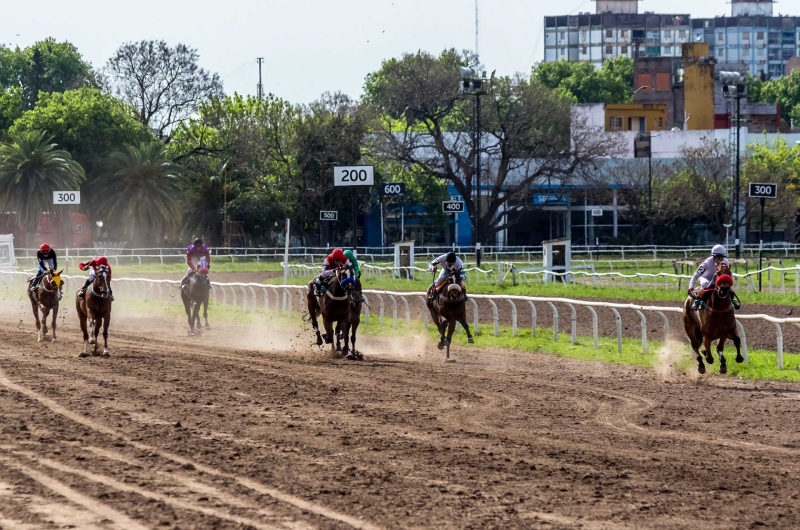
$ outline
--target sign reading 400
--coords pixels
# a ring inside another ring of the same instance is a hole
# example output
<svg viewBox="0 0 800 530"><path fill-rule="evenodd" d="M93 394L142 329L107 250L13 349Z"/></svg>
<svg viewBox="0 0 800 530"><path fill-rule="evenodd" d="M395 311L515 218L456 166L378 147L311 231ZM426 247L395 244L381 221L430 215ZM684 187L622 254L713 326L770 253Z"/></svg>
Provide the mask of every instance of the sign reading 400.
<svg viewBox="0 0 800 530"><path fill-rule="evenodd" d="M53 204L80 204L80 191L53 191Z"/></svg>
<svg viewBox="0 0 800 530"><path fill-rule="evenodd" d="M370 186L374 185L374 166L352 166L334 167L334 186Z"/></svg>

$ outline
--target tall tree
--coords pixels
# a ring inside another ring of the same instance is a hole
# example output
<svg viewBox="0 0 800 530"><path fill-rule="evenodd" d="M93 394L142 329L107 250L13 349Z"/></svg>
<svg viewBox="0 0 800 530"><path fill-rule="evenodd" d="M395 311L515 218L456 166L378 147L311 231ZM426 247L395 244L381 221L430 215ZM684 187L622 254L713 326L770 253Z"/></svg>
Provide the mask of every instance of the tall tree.
<svg viewBox="0 0 800 530"><path fill-rule="evenodd" d="M755 102L763 102L776 103L780 105L782 119L789 125L792 120L796 126L800 125L800 70L796 69L786 76L766 81L752 77L748 79L748 100Z"/></svg>
<svg viewBox="0 0 800 530"><path fill-rule="evenodd" d="M113 152L110 156L109 171L97 181L97 194L101 204L100 211L104 214L109 225L123 225L130 235L132 244L144 243L157 244L161 242L169 230L176 227L180 219L180 189L182 174L182 167L171 160L163 144L157 140L140 144L125 146L123 150Z"/></svg>
<svg viewBox="0 0 800 530"><path fill-rule="evenodd" d="M66 151L58 149L47 132L29 131L12 134L8 142L0 145L0 209L12 217L19 226L31 232L37 229L42 213L52 209L53 191L77 190L84 179L83 169Z"/></svg>
<svg viewBox="0 0 800 530"><path fill-rule="evenodd" d="M786 222L786 239L790 241L794 240L793 226L795 213L800 207L800 145L790 146L783 137L771 142L764 135L764 141L748 145L748 155L744 160L743 172L745 182L774 183L778 188L778 198L765 201L766 228L771 233L775 226ZM749 211L755 214L750 223L751 230L758 230L760 221L758 216L760 207L759 199L747 199Z"/></svg>
<svg viewBox="0 0 800 530"><path fill-rule="evenodd" d="M130 42L123 44L108 61L102 73L107 90L136 110L138 120L152 130L161 139L169 141L176 125L188 119L205 102L222 95L222 83L218 74L209 72L199 67L197 50L181 43L172 48L164 41L141 41L137 43Z"/></svg>
<svg viewBox="0 0 800 530"><path fill-rule="evenodd" d="M539 63L532 69L532 79L551 89L555 90L574 103L627 103L633 100L634 81L633 68L633 60L625 56L621 56L605 62L600 69L585 61L559 61L547 63Z"/></svg>
<svg viewBox="0 0 800 530"><path fill-rule="evenodd" d="M517 222L524 212L534 209L532 202L524 199L531 189L566 185L576 170L591 159L611 154L619 148L617 139L588 128L583 121L572 116L569 102L538 82L517 78L495 79L486 83L486 93L481 99L481 152L483 178L481 186L484 205L480 210L480 241ZM365 89L367 102L378 115L373 124L377 151L392 159L415 167L430 178L441 179L451 184L466 201L467 212L474 221L478 214L477 201L471 200L477 187L476 143L469 117L475 99L461 95L457 65L467 65L474 58L448 50L436 57L423 51L384 62L381 69L367 78Z"/></svg>

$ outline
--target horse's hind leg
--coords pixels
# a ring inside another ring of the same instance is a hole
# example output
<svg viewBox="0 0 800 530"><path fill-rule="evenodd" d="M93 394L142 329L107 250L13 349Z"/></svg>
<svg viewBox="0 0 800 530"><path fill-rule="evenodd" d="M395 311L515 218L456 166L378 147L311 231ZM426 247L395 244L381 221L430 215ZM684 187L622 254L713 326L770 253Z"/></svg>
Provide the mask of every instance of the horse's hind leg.
<svg viewBox="0 0 800 530"><path fill-rule="evenodd" d="M717 346L717 352L719 357L720 365L720 374L727 374L727 363L723 353L725 341L726 339L723 337L719 339Z"/></svg>
<svg viewBox="0 0 800 530"><path fill-rule="evenodd" d="M456 325L456 320L452 320L448 322L447 330L446 347L446 358L445 362L450 362L450 348L452 341L452 337L454 333Z"/></svg>
<svg viewBox="0 0 800 530"><path fill-rule="evenodd" d="M341 324L343 338L344 344L342 351L343 355L347 356L348 359L355 359L355 355L351 353L349 336L351 324L347 320L343 325Z"/></svg>
<svg viewBox="0 0 800 530"><path fill-rule="evenodd" d="M440 351L443 350L446 344L446 332L448 324L447 320L440 317L440 321L437 326L440 334L440 340L437 346Z"/></svg>
<svg viewBox="0 0 800 530"><path fill-rule="evenodd" d="M51 310L46 307L42 307L42 316L41 320L42 324L42 333L39 339L39 342L48 338L48 333L47 320L49 316Z"/></svg>
<svg viewBox="0 0 800 530"><path fill-rule="evenodd" d="M51 323L52 335L52 341L56 341L56 325L58 313L59 306L57 304L52 310L52 319Z"/></svg>
<svg viewBox="0 0 800 530"><path fill-rule="evenodd" d="M41 329L41 325L39 315L39 308L37 304L29 293L30 302L31 300L32 310L35 318L36 324L38 342L42 341Z"/></svg>
<svg viewBox="0 0 800 530"><path fill-rule="evenodd" d="M703 345L704 349L703 352L705 356L706 363L710 365L714 364L714 360L712 352L712 340L708 337L703 336Z"/></svg>
<svg viewBox="0 0 800 530"><path fill-rule="evenodd" d="M351 333L350 331L351 347L352 351L356 359L363 360L363 355L357 351L356 346L356 335L357 329L360 323L360 315L356 314L352 323L351 324Z"/></svg>
<svg viewBox="0 0 800 530"><path fill-rule="evenodd" d="M89 340L89 336L87 322L87 316L81 312L79 312L79 321L82 333L83 334L84 346L83 352L78 356L85 357L89 355L88 350Z"/></svg>
<svg viewBox="0 0 800 530"><path fill-rule="evenodd" d="M309 313L311 323L312 327L316 334L316 346L322 346L323 342L320 332L317 317L317 307L316 300L311 292L307 293L307 306Z"/></svg>
<svg viewBox="0 0 800 530"><path fill-rule="evenodd" d="M468 339L468 343L473 344L474 340L472 334L471 334L469 326L466 321L466 317L464 319L460 321L460 323L464 329Z"/></svg>
<svg viewBox="0 0 800 530"><path fill-rule="evenodd" d="M208 315L207 317L209 299L208 295L208 293L203 301L203 316L205 323L205 328L206 330L210 330L210 326L208 320Z"/></svg>

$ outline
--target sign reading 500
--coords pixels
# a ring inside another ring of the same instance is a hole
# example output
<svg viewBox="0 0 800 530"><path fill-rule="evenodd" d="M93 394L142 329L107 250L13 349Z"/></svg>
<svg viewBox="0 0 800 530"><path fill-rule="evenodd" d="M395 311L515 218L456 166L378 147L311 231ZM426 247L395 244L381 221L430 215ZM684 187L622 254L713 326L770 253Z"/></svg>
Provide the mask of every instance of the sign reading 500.
<svg viewBox="0 0 800 530"><path fill-rule="evenodd" d="M342 167L334 167L334 186L370 186L374 185L374 166L344 166Z"/></svg>

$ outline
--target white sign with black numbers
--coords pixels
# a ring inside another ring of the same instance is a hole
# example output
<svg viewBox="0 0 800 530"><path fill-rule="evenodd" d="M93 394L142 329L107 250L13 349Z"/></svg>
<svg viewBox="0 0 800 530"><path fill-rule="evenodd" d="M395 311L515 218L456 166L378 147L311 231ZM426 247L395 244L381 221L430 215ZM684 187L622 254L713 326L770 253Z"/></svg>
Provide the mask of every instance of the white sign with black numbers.
<svg viewBox="0 0 800 530"><path fill-rule="evenodd" d="M374 166L346 166L344 167L334 167L334 186L370 186L374 185Z"/></svg>
<svg viewBox="0 0 800 530"><path fill-rule="evenodd" d="M61 204L65 205L76 204L80 204L80 191L53 191L53 204Z"/></svg>
<svg viewBox="0 0 800 530"><path fill-rule="evenodd" d="M323 221L337 221L338 219L338 212L336 211L320 211L320 220Z"/></svg>
<svg viewBox="0 0 800 530"><path fill-rule="evenodd" d="M602 217L603 213L603 210L601 209L592 209L592 211L591 215L594 217Z"/></svg>
<svg viewBox="0 0 800 530"><path fill-rule="evenodd" d="M777 185L770 183L749 183L749 197L754 198L768 198L772 199L777 198Z"/></svg>

